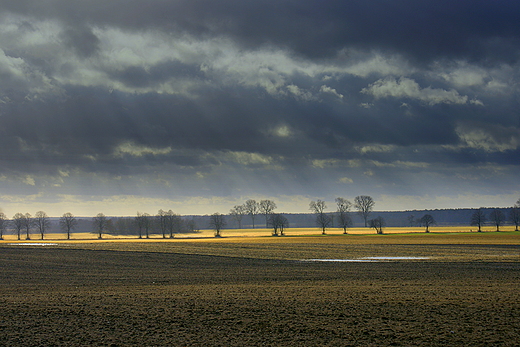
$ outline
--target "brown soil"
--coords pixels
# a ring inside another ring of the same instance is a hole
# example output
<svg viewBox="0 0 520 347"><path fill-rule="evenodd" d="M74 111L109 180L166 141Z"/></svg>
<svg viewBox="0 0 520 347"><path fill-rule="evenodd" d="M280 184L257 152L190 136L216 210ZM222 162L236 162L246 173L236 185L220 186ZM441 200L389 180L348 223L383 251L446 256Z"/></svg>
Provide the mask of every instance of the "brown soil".
<svg viewBox="0 0 520 347"><path fill-rule="evenodd" d="M1 246L0 251L0 346L453 346L520 346L520 262L454 261L391 262L375 263L319 263L307 262L155 252Z"/></svg>

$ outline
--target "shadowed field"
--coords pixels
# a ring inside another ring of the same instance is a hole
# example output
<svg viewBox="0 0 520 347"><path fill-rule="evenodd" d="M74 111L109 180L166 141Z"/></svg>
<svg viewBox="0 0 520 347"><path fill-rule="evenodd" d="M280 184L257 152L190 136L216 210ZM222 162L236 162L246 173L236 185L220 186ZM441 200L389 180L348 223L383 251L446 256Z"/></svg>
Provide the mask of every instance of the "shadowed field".
<svg viewBox="0 0 520 347"><path fill-rule="evenodd" d="M446 346L461 345L484 346L514 346L520 344L520 250L518 233L469 234L473 239L452 235L416 235L352 236L312 236L277 238L241 238L136 242L81 242L42 246L17 246L4 242L0 244L0 346L71 346L82 345L105 346L183 346ZM428 256L429 260L340 263L302 262L297 259L330 258L359 258L371 256Z"/></svg>

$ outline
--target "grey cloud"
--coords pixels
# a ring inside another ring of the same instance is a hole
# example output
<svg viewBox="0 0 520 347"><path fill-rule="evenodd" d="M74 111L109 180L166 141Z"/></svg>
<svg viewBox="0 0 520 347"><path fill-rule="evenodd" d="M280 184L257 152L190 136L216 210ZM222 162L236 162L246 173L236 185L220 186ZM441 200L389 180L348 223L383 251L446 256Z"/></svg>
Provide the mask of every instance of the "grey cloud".
<svg viewBox="0 0 520 347"><path fill-rule="evenodd" d="M76 23L80 25L110 25L135 30L153 28L166 32L182 32L198 37L230 36L246 47L257 47L268 44L289 48L298 53L313 58L328 58L347 46L365 49L375 48L393 52L405 52L413 59L430 61L449 56L459 59L502 62L510 63L516 61L520 28L516 15L520 9L520 5L515 2L503 1L499 3L484 1L417 1L407 0L394 4L383 1L302 1L296 6L290 1L248 2L233 0L215 2L207 0L184 2L109 1L74 2L59 0L44 3L30 0L20 0L15 3L3 0L1 5L5 10L42 18L55 18L67 23Z"/></svg>
<svg viewBox="0 0 520 347"><path fill-rule="evenodd" d="M64 43L68 46L72 47L75 51L80 57L89 57L97 53L99 49L100 40L92 31L89 27L73 27L65 30L63 34Z"/></svg>
<svg viewBox="0 0 520 347"><path fill-rule="evenodd" d="M390 112L401 112L397 106L386 105L387 114L382 117L377 109L360 112L344 113L334 109L335 103L331 105L318 101L301 105L296 102L287 110L287 101L264 95L261 99L256 92L241 92L237 97L233 91L225 91L194 100L186 100L177 96L161 96L150 94L131 96L115 92L109 94L102 90L80 88L68 90L69 100L63 104L29 104L20 113L10 112L4 124L11 130L11 135L24 140L23 146L10 144L10 152L23 154L21 161L26 161L29 154L42 161L90 166L111 160L117 169L117 164L138 166L142 161L152 165L165 161L181 165L203 166L200 157L191 164L183 163L190 157L174 155L169 152L154 156L151 150L131 160L115 161L112 157L115 149L127 142L158 149L167 148L178 149L187 153L192 149L201 153L219 151L241 151L278 156L299 161L309 156L319 158L335 157L354 158L358 155L353 149L354 144L371 142L409 146L432 143L441 144L456 143L457 138L449 120L435 119L426 113L414 119ZM95 156L98 160L93 164L88 156ZM283 131L275 130L285 124L288 128Z"/></svg>
<svg viewBox="0 0 520 347"><path fill-rule="evenodd" d="M421 88L417 82L412 79L402 77L398 80L390 78L381 79L371 84L369 87L362 89L362 93L370 94L377 98L392 97L417 99L431 105L442 103L465 104L468 102L468 97L461 95L455 90L445 90L431 87Z"/></svg>
<svg viewBox="0 0 520 347"><path fill-rule="evenodd" d="M429 190L421 186L421 179L461 191L478 182L500 186L490 175L492 164L500 167L496 174L509 183L519 161L518 74L518 21L513 15L520 5L510 2L499 5L490 2L404 1L391 4L385 1L361 2L320 1L268 1L260 3L228 0L222 1L156 2L130 1L1 1L0 90L0 188L11 184L35 194L44 189L47 194L78 194L95 185L97 194L133 194L137 190L161 196L180 194L272 194L319 195L321 190L333 195L350 181L349 190L360 194L375 193L379 190L389 194ZM474 175L463 175L476 167Z"/></svg>
<svg viewBox="0 0 520 347"><path fill-rule="evenodd" d="M463 146L474 149L479 149L488 152L495 152L518 151L520 148L520 128L511 126L506 127L496 124L490 124L475 122L465 122L459 124L456 130L461 140Z"/></svg>
<svg viewBox="0 0 520 347"><path fill-rule="evenodd" d="M176 78L203 79L207 77L200 71L200 64L190 64L184 63L178 60L171 60L156 64L147 69L141 66L130 66L118 71L108 71L108 75L113 78L126 84L126 86L140 88L154 86L158 84L163 83Z"/></svg>

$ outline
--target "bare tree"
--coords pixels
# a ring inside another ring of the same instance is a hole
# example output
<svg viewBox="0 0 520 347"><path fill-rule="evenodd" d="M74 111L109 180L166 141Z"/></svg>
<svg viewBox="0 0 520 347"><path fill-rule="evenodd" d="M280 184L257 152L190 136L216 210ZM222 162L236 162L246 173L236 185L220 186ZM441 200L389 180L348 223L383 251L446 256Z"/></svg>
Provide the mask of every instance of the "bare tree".
<svg viewBox="0 0 520 347"><path fill-rule="evenodd" d="M72 213L68 212L61 217L59 223L62 230L67 233L67 239L70 239L71 231L74 230L78 223L77 219L76 219Z"/></svg>
<svg viewBox="0 0 520 347"><path fill-rule="evenodd" d="M518 229L520 224L520 207L519 205L515 205L510 211L509 216L510 221L515 225L515 231L516 231L520 230Z"/></svg>
<svg viewBox="0 0 520 347"><path fill-rule="evenodd" d="M317 199L319 200L315 201L311 201L309 205L309 209L315 214L316 214L316 223L322 230L322 234L326 234L326 228L330 226L332 220L329 215L328 216L325 212L326 207L327 209L326 203L322 200Z"/></svg>
<svg viewBox="0 0 520 347"><path fill-rule="evenodd" d="M21 230L22 230L24 226L24 222L25 216L23 213L17 213L13 216L12 221L12 223L17 235L17 239L20 240L21 238Z"/></svg>
<svg viewBox="0 0 520 347"><path fill-rule="evenodd" d="M255 227L255 218L256 216L259 212L259 205L255 200L251 199L250 199L245 202L245 208L248 215L250 215L252 222L252 226L254 230Z"/></svg>
<svg viewBox="0 0 520 347"><path fill-rule="evenodd" d="M0 212L0 240L3 240L3 237L6 232L8 223L9 222L6 216L3 212Z"/></svg>
<svg viewBox="0 0 520 347"><path fill-rule="evenodd" d="M30 240L30 235L31 229L33 225L33 219L30 213L26 213L24 216L23 220L22 218L23 228L25 229L26 233L26 240Z"/></svg>
<svg viewBox="0 0 520 347"><path fill-rule="evenodd" d="M138 211L137 212L135 219L135 223L137 226L138 234L138 238L141 239L142 237L145 225L143 214Z"/></svg>
<svg viewBox="0 0 520 347"><path fill-rule="evenodd" d="M358 212L362 217L364 220L364 224L366 228L368 225L368 218L373 209L375 203L372 197L361 195L363 196L359 196L355 197L354 203L354 207L358 210Z"/></svg>
<svg viewBox="0 0 520 347"><path fill-rule="evenodd" d="M157 225L158 225L161 232L163 238L166 238L167 226L167 214L164 210L160 209L158 212L158 214L156 216Z"/></svg>
<svg viewBox="0 0 520 347"><path fill-rule="evenodd" d="M233 219L237 222L239 230L240 229L242 229L242 220L243 218L247 213L245 205L236 205L230 210L230 214Z"/></svg>
<svg viewBox="0 0 520 347"><path fill-rule="evenodd" d="M380 216L376 217L378 218L372 219L369 222L370 227L375 229L377 234L383 234L383 229L386 225L385 219Z"/></svg>
<svg viewBox="0 0 520 347"><path fill-rule="evenodd" d="M470 225L479 227L478 228L478 232L481 232L481 227L485 224L486 220L486 216L481 207L472 214L470 221Z"/></svg>
<svg viewBox="0 0 520 347"><path fill-rule="evenodd" d="M170 238L174 238L174 233L179 231L180 229L181 223L182 221L180 216L175 213L171 210L169 210L166 214L166 223L167 229L169 233Z"/></svg>
<svg viewBox="0 0 520 347"><path fill-rule="evenodd" d="M337 207L337 212L340 226L342 227L344 231L345 232L342 233L347 234L347 228L351 226L352 226L352 220L349 212L352 205L352 203L346 199L339 197L335 199Z"/></svg>
<svg viewBox="0 0 520 347"><path fill-rule="evenodd" d="M145 226L145 233L147 240L150 236L150 234L153 230L154 229L153 216L147 213L144 213L143 216L144 216Z"/></svg>
<svg viewBox="0 0 520 347"><path fill-rule="evenodd" d="M50 226L50 220L46 213L43 211L37 211L35 215L34 222L41 236L42 241L47 230Z"/></svg>
<svg viewBox="0 0 520 347"><path fill-rule="evenodd" d="M137 212L137 216L135 218L139 233L139 238L143 238L142 237L143 230L145 233L146 238L149 238L149 232L151 221L151 216L147 213L143 213Z"/></svg>
<svg viewBox="0 0 520 347"><path fill-rule="evenodd" d="M277 208L276 204L273 201L269 200L261 200L259 204L259 208L261 213L265 215L266 225L266 229L268 226L268 218L271 213Z"/></svg>
<svg viewBox="0 0 520 347"><path fill-rule="evenodd" d="M209 227L215 230L215 237L221 237L221 229L226 225L224 215L221 214L217 212L213 214L210 217Z"/></svg>
<svg viewBox="0 0 520 347"><path fill-rule="evenodd" d="M490 219L496 227L496 231L499 232L500 230L500 226L505 222L506 218L505 214L499 209L495 209L491 212L490 217Z"/></svg>
<svg viewBox="0 0 520 347"><path fill-rule="evenodd" d="M281 214L275 213L274 213L269 216L269 224L273 229L273 236L283 236L284 234L285 229L289 227L289 223L286 217Z"/></svg>
<svg viewBox="0 0 520 347"><path fill-rule="evenodd" d="M425 214L424 216L419 219L420 224L426 228L425 232L428 233L429 233L429 227L432 225L436 224L436 222L434 218L429 214Z"/></svg>
<svg viewBox="0 0 520 347"><path fill-rule="evenodd" d="M22 213L17 213L13 216L12 220L12 224L15 231L17 235L17 240L20 240L21 238L21 231L23 228L24 224L23 220L24 222L25 215Z"/></svg>
<svg viewBox="0 0 520 347"><path fill-rule="evenodd" d="M102 239L102 235L103 233L106 229L108 225L108 220L106 216L102 213L98 213L93 219L93 225L98 234L98 239Z"/></svg>

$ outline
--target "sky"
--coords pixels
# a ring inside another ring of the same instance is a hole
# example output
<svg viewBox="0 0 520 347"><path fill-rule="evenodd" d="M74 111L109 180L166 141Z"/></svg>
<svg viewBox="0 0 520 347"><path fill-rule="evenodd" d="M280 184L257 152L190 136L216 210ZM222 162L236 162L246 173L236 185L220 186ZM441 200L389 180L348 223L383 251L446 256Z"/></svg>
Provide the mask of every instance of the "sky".
<svg viewBox="0 0 520 347"><path fill-rule="evenodd" d="M224 213L248 199L273 199L281 212L309 212L309 202L321 198L333 212L335 197L373 196L376 210L400 210L511 206L520 198L520 1L456 0L350 0L177 0L45 0L0 0L0 209L8 215L42 210L55 217L69 211L77 216L106 215L135 215L137 211L155 214L159 208L183 214Z"/></svg>

